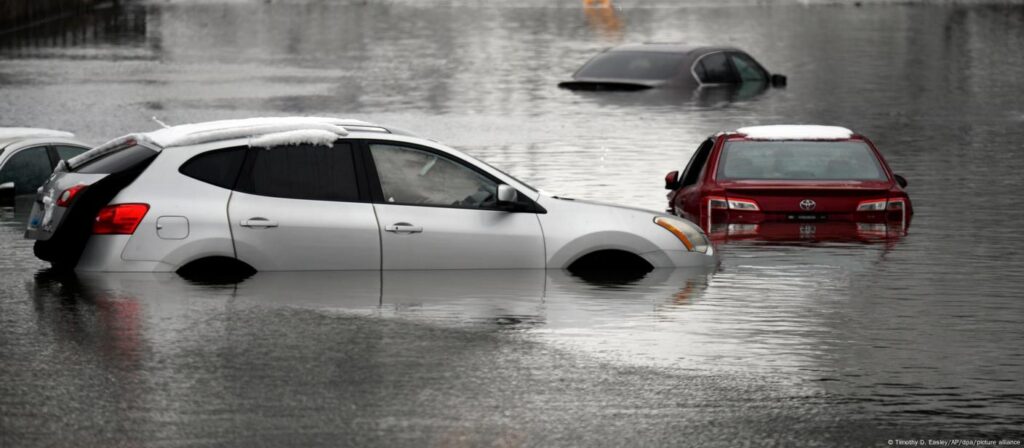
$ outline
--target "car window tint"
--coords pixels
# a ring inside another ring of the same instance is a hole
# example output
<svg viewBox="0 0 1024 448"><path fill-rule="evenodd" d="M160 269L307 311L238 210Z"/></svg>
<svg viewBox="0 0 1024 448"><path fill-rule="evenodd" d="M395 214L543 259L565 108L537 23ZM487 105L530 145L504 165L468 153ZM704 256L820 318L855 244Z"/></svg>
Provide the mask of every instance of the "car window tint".
<svg viewBox="0 0 1024 448"><path fill-rule="evenodd" d="M873 151L862 141L802 142L734 141L726 143L722 153L722 160L719 164L718 177L724 179L803 180L887 180L886 175Z"/></svg>
<svg viewBox="0 0 1024 448"><path fill-rule="evenodd" d="M753 82L765 82L767 79L767 75L759 65L748 56L744 54L732 53L730 57L742 81Z"/></svg>
<svg viewBox="0 0 1024 448"><path fill-rule="evenodd" d="M74 169L73 172L88 174L111 174L125 171L139 164L150 160L157 155L156 151L141 145L132 145L89 161L85 164Z"/></svg>
<svg viewBox="0 0 1024 448"><path fill-rule="evenodd" d="M66 161L86 151L87 149L79 147L67 146L55 145L54 148L55 148L60 159Z"/></svg>
<svg viewBox="0 0 1024 448"><path fill-rule="evenodd" d="M684 173L680 186L684 187L695 184L699 178L713 146L713 140L709 139L700 145L692 157Z"/></svg>
<svg viewBox="0 0 1024 448"><path fill-rule="evenodd" d="M281 146L268 149L250 149L250 155L253 159L247 172L243 172L235 190L258 195L285 198L327 201L359 201L359 194L353 157L352 145L348 143L337 143L331 147L315 145Z"/></svg>
<svg viewBox="0 0 1024 448"><path fill-rule="evenodd" d="M212 151L200 154L192 158L183 164L179 171L186 176L227 189L233 189L246 154L247 148L232 148L230 149Z"/></svg>
<svg viewBox="0 0 1024 448"><path fill-rule="evenodd" d="M680 73L685 54L658 52L611 51L599 54L578 71L575 77L591 78L661 80L671 78Z"/></svg>
<svg viewBox="0 0 1024 448"><path fill-rule="evenodd" d="M408 147L383 144L370 144L370 151L379 177L384 200L389 203L412 205L423 205L446 206L464 208L492 208L497 205L496 198L497 184L493 181L472 169L438 154Z"/></svg>
<svg viewBox="0 0 1024 448"><path fill-rule="evenodd" d="M704 76L700 79L702 83L729 83L736 82L732 70L724 53L718 52L701 57L699 64L701 69L697 70L698 74L703 73Z"/></svg>
<svg viewBox="0 0 1024 448"><path fill-rule="evenodd" d="M19 195L32 193L47 180L52 171L51 163L45 146L25 149L13 154L0 169L0 183L15 182L15 194Z"/></svg>

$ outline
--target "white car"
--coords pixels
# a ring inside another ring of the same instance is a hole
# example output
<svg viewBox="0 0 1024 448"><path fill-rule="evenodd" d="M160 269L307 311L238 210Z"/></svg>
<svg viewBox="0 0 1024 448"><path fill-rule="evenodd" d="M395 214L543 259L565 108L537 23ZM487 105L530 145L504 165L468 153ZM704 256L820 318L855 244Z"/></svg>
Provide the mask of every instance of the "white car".
<svg viewBox="0 0 1024 448"><path fill-rule="evenodd" d="M572 270L635 270L715 264L715 257L704 232L688 221L656 212L547 196L511 176L465 154L437 142L362 121L311 117L286 117L220 121L177 126L119 138L61 164L39 192L25 236L36 240L35 254L59 267L74 267L80 271L212 272L239 269L244 271L568 268Z"/></svg>
<svg viewBox="0 0 1024 448"><path fill-rule="evenodd" d="M26 128L0 127L0 206L12 206L17 196L35 194L36 190L47 180L58 162L79 155L87 150L88 146L74 139L74 135L68 132L38 128Z"/></svg>

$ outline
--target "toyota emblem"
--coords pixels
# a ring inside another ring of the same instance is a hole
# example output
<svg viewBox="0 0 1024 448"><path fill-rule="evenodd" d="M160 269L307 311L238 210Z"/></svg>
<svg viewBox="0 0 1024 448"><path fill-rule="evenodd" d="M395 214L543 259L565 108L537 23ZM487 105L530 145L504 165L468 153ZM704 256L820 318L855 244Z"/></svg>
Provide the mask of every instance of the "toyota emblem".
<svg viewBox="0 0 1024 448"><path fill-rule="evenodd" d="M799 205L802 210L809 211L814 210L816 206L816 202L814 200L810 199L803 199L799 204Z"/></svg>

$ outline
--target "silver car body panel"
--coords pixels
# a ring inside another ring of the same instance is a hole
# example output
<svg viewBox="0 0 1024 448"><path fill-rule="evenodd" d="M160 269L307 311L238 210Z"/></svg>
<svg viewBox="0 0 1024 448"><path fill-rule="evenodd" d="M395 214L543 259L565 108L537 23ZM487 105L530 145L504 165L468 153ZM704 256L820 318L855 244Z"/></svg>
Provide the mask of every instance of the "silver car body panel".
<svg viewBox="0 0 1024 448"><path fill-rule="evenodd" d="M535 213L511 213L503 211L387 204L374 204L380 224L380 235L384 269L516 269L545 267L544 236Z"/></svg>
<svg viewBox="0 0 1024 448"><path fill-rule="evenodd" d="M114 197L110 204L139 203L149 204L150 208L134 233L123 245L120 255L125 264L121 268L131 270L132 262L161 262L161 267L172 270L194 259L212 256L234 257L235 253L227 217L227 205L233 191L191 178L180 173L180 166L195 155L223 147L223 145L207 144L167 151L155 158L148 168L134 181ZM185 238L179 238L172 233L164 232L165 227L178 222L179 229L165 229L176 232L185 231ZM187 229L180 229L181 223L179 218L184 218ZM95 247L90 244L83 255L87 255ZM80 261L79 270L86 270Z"/></svg>
<svg viewBox="0 0 1024 448"><path fill-rule="evenodd" d="M234 191L228 210L238 258L260 271L311 270L376 270L381 268L380 237L372 203L303 200L261 196Z"/></svg>
<svg viewBox="0 0 1024 448"><path fill-rule="evenodd" d="M547 209L549 213L538 216L545 234L548 268L566 268L582 256L600 250L621 250L639 255L656 268L710 265L714 256L713 249L709 247L707 254L687 251L683 243L668 231L654 223L654 217L669 216L656 212L585 201L578 201L542 196L539 204Z"/></svg>

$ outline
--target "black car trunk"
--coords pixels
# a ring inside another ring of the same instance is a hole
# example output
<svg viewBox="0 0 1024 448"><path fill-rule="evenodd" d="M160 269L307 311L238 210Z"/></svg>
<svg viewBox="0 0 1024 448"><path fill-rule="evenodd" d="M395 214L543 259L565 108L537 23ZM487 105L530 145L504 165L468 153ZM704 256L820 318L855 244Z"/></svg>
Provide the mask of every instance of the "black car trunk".
<svg viewBox="0 0 1024 448"><path fill-rule="evenodd" d="M51 262L56 269L73 269L77 264L91 236L93 223L100 210L104 207L122 190L136 179L148 166L159 152L140 146L135 146L138 153L124 156L102 167L99 171L111 171L81 190L65 208L49 231L28 231L26 236L37 240L34 246L34 254L40 259ZM60 176L56 176L43 187L44 191L51 189L67 188L67 180L61 182ZM32 220L36 220L43 210L34 210ZM42 193L36 205L38 207L44 204ZM59 196L61 191L57 191L54 196ZM78 173L72 172L64 175L73 175ZM92 174L100 174L95 169ZM83 168L91 168L88 164ZM105 159L97 159L101 162Z"/></svg>

